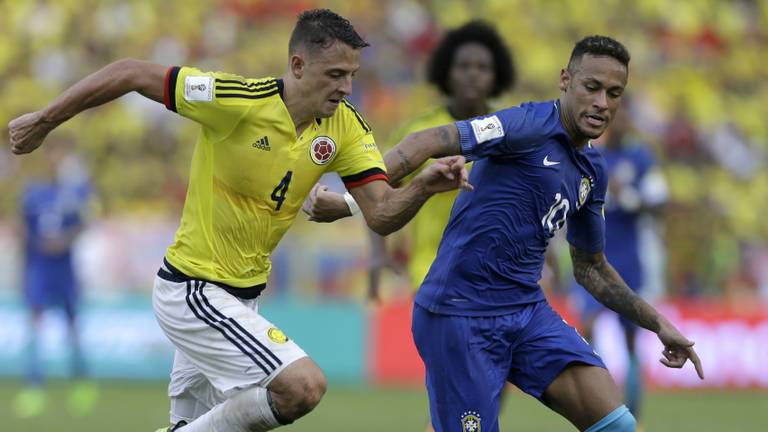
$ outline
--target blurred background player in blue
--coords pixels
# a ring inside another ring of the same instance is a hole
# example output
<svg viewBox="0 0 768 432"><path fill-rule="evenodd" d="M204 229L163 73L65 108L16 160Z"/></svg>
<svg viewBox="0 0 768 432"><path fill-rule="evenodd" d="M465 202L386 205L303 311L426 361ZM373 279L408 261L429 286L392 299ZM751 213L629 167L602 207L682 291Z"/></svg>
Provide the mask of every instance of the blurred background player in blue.
<svg viewBox="0 0 768 432"><path fill-rule="evenodd" d="M19 417L28 418L42 413L46 405L46 394L44 388L44 363L41 354L42 327L44 312L49 309L60 308L63 312L68 331L67 338L71 359L70 376L77 381L71 390L69 402L71 414L82 415L89 412L95 400L95 388L80 379L85 377L86 368L79 338L77 321L78 283L73 261L73 245L84 227L86 211L89 203L90 187L82 162L72 150L72 143L66 139L46 147L45 156L46 167L39 178L28 183L21 197L23 252L24 267L22 275L23 299L29 313L29 332L25 378L25 387L17 396L14 402L14 410Z"/></svg>
<svg viewBox="0 0 768 432"><path fill-rule="evenodd" d="M640 250L648 254L652 252L642 241L644 230L652 230L653 225L651 219L661 211L668 198L668 188L664 177L656 164L654 156L648 145L637 136L631 124L631 100L625 96L626 109L619 110L607 133L602 152L606 162L609 179L605 208L606 227L605 244L605 254L609 261L630 288L639 293L650 279L645 277L649 271ZM636 336L638 327L626 319L619 317L625 336L628 364L625 382L625 402L631 412L638 417L642 392L642 374L636 350ZM574 281L573 297L580 314L583 335L588 341L593 342L593 328L596 319L606 308Z"/></svg>

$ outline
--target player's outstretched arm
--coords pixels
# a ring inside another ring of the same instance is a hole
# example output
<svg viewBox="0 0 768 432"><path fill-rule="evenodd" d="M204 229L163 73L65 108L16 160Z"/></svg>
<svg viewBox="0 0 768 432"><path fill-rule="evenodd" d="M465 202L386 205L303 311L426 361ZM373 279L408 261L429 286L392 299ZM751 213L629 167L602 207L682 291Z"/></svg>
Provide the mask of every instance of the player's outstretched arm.
<svg viewBox="0 0 768 432"><path fill-rule="evenodd" d="M657 334L664 346L662 353L665 358L659 359L666 367L681 368L689 358L693 364L699 377L704 380L703 369L699 358L693 347L694 343L686 338L669 321L629 288L620 276L610 264L602 252L594 254L581 251L571 245L570 249L576 281L590 292L595 299L624 317Z"/></svg>
<svg viewBox="0 0 768 432"><path fill-rule="evenodd" d="M64 92L49 105L41 110L25 114L11 121L8 125L12 152L16 154L30 153L41 145L48 133L64 122L86 109L104 104L132 91L136 91L148 98L162 103L164 92L164 78L167 66L131 59L123 59L110 64L78 82Z"/></svg>
<svg viewBox="0 0 768 432"><path fill-rule="evenodd" d="M370 229L380 235L385 236L398 230L410 221L426 200L433 194L458 188L473 189L467 180L467 171L465 167L465 159L461 156L451 156L437 160L419 173L412 181L400 188L393 188L383 181L374 181L355 188L350 191L360 208Z"/></svg>
<svg viewBox="0 0 768 432"><path fill-rule="evenodd" d="M458 129L453 123L412 133L407 136L383 157L391 184L397 184L406 176L419 168L427 159L461 154L461 150Z"/></svg>
<svg viewBox="0 0 768 432"><path fill-rule="evenodd" d="M461 153L458 130L454 124L449 124L412 133L407 136L393 149L383 157L391 185L396 185L406 176L421 166L426 160L436 157L456 155ZM352 213L343 196L334 192L328 191L327 187L320 185L316 185L302 206L302 210L309 216L309 220L317 222L331 222L351 215Z"/></svg>

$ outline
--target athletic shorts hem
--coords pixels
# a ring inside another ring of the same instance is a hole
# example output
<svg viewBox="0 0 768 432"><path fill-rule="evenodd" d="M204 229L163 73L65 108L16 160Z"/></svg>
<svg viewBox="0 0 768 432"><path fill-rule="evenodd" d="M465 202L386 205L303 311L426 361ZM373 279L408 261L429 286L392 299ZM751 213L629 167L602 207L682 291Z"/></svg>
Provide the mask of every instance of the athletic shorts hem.
<svg viewBox="0 0 768 432"><path fill-rule="evenodd" d="M563 362L556 368L551 369L552 373L543 379L541 381L543 385L541 391L538 390L522 389L527 393L543 402L542 397L546 390L559 375L569 366L573 364L583 364L585 365L598 367L608 370L602 361L591 359L586 359L583 357L574 357Z"/></svg>

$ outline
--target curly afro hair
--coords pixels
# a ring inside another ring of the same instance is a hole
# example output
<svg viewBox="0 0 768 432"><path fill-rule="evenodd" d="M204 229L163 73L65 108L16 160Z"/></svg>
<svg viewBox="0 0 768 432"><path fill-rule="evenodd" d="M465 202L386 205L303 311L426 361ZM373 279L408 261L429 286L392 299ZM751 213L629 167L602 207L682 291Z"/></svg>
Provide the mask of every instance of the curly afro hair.
<svg viewBox="0 0 768 432"><path fill-rule="evenodd" d="M516 72L511 53L500 36L491 25L483 21L475 20L460 27L447 32L432 54L427 67L427 81L436 86L444 95L450 95L448 80L450 70L455 54L459 47L466 43L478 43L488 48L492 53L495 72L495 80L491 95L494 97L499 95L504 91L513 86L516 79Z"/></svg>

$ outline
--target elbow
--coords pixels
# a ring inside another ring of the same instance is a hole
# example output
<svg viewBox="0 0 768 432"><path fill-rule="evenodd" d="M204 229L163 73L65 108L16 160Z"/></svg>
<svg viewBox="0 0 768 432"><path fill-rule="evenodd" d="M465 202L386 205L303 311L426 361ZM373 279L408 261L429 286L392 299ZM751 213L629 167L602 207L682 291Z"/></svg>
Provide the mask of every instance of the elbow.
<svg viewBox="0 0 768 432"><path fill-rule="evenodd" d="M397 230L397 227L393 226L391 223L387 223L387 221L374 215L369 217L367 216L365 217L367 226L370 230L383 237L387 236Z"/></svg>
<svg viewBox="0 0 768 432"><path fill-rule="evenodd" d="M367 225L372 231L381 236L384 237L390 234L396 230L386 224L376 221L368 221Z"/></svg>
<svg viewBox="0 0 768 432"><path fill-rule="evenodd" d="M121 83L123 87L132 91L142 91L146 86L146 80L149 78L145 67L147 63L143 61L131 58L125 58L114 62L108 66L112 70L111 74L115 80Z"/></svg>
<svg viewBox="0 0 768 432"><path fill-rule="evenodd" d="M589 279L589 275L592 271L592 267L587 263L577 261L573 261L573 275L575 280L579 285L583 286L587 286L587 282Z"/></svg>
<svg viewBox="0 0 768 432"><path fill-rule="evenodd" d="M584 282L585 278L583 277L583 273L574 267L573 272L574 280L576 281L578 285L584 286Z"/></svg>

